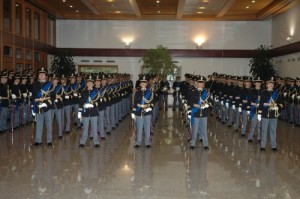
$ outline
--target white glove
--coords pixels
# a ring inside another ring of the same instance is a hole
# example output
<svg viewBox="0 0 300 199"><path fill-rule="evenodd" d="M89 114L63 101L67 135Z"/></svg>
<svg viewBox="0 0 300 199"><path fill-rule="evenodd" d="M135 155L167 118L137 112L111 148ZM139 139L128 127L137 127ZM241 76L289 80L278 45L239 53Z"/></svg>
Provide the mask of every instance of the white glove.
<svg viewBox="0 0 300 199"><path fill-rule="evenodd" d="M191 119L191 115L188 115L188 118Z"/></svg>
<svg viewBox="0 0 300 199"><path fill-rule="evenodd" d="M31 97L32 96L32 92L29 92L29 96Z"/></svg>
<svg viewBox="0 0 300 199"><path fill-rule="evenodd" d="M182 99L182 95L181 94L179 95L180 99Z"/></svg>
<svg viewBox="0 0 300 199"><path fill-rule="evenodd" d="M32 115L35 116L36 115L32 109Z"/></svg>
<svg viewBox="0 0 300 199"><path fill-rule="evenodd" d="M202 107L200 108L203 109L210 107L208 106L210 105L206 104Z"/></svg>
<svg viewBox="0 0 300 199"><path fill-rule="evenodd" d="M16 95L14 94L12 94L12 99L16 99Z"/></svg>
<svg viewBox="0 0 300 199"><path fill-rule="evenodd" d="M145 108L145 112L149 112L153 109L149 107L146 109Z"/></svg>
<svg viewBox="0 0 300 199"><path fill-rule="evenodd" d="M65 99L69 99L69 96L67 95L66 94Z"/></svg>
<svg viewBox="0 0 300 199"><path fill-rule="evenodd" d="M257 116L258 121L261 121L262 120L262 116L263 115L259 114Z"/></svg>
<svg viewBox="0 0 300 199"><path fill-rule="evenodd" d="M293 94L292 97L292 99L295 99L295 94Z"/></svg>
<svg viewBox="0 0 300 199"><path fill-rule="evenodd" d="M297 99L300 100L300 95L299 96L298 94Z"/></svg>
<svg viewBox="0 0 300 199"><path fill-rule="evenodd" d="M131 113L132 120L133 119L137 118L135 117L137 116L133 113Z"/></svg>
<svg viewBox="0 0 300 199"><path fill-rule="evenodd" d="M232 109L235 110L236 108L236 106L234 105L232 105Z"/></svg>
<svg viewBox="0 0 300 199"><path fill-rule="evenodd" d="M27 93L24 93L22 94L25 99L27 97Z"/></svg>
<svg viewBox="0 0 300 199"><path fill-rule="evenodd" d="M215 101L217 103L220 101L216 98Z"/></svg>
<svg viewBox="0 0 300 199"><path fill-rule="evenodd" d="M176 91L179 91L180 89L180 87L176 87Z"/></svg>
<svg viewBox="0 0 300 199"><path fill-rule="evenodd" d="M287 96L287 92L285 92L283 94L285 98Z"/></svg>
<svg viewBox="0 0 300 199"><path fill-rule="evenodd" d="M228 109L229 107L229 103L227 102L226 101L225 105Z"/></svg>
<svg viewBox="0 0 300 199"><path fill-rule="evenodd" d="M58 99L54 99L56 100L53 102L57 103L58 101Z"/></svg>
<svg viewBox="0 0 300 199"><path fill-rule="evenodd" d="M187 115L191 113L191 110L189 110L188 112L187 110Z"/></svg>
<svg viewBox="0 0 300 199"><path fill-rule="evenodd" d="M224 104L224 102L222 100L221 103L222 107Z"/></svg>
<svg viewBox="0 0 300 199"><path fill-rule="evenodd" d="M73 94L75 95L73 96L78 97L78 94L76 93Z"/></svg>
<svg viewBox="0 0 300 199"><path fill-rule="evenodd" d="M121 96L124 96L123 92Z"/></svg>
<svg viewBox="0 0 300 199"><path fill-rule="evenodd" d="M247 115L250 115L250 111L247 111Z"/></svg>
<svg viewBox="0 0 300 199"><path fill-rule="evenodd" d="M278 106L276 106L271 109L277 111L279 110Z"/></svg>
<svg viewBox="0 0 300 199"><path fill-rule="evenodd" d="M165 87L164 86L163 91L166 91L167 89L167 87Z"/></svg>
<svg viewBox="0 0 300 199"><path fill-rule="evenodd" d="M84 108L93 108L95 106L92 104L88 103L84 105Z"/></svg>
<svg viewBox="0 0 300 199"><path fill-rule="evenodd" d="M47 104L45 103L43 103L37 106L40 108L47 107Z"/></svg>
<svg viewBox="0 0 300 199"><path fill-rule="evenodd" d="M239 106L238 110L241 114L242 111L242 108L240 107Z"/></svg>
<svg viewBox="0 0 300 199"><path fill-rule="evenodd" d="M78 119L80 119L81 121L82 117L82 113L80 112L78 112Z"/></svg>

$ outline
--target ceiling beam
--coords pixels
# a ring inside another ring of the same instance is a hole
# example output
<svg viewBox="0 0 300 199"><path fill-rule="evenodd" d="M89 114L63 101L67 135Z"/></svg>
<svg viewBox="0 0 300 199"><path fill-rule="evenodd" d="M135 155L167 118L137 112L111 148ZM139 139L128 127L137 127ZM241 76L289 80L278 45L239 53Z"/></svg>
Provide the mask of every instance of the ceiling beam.
<svg viewBox="0 0 300 199"><path fill-rule="evenodd" d="M287 6L295 1L299 1L297 0L275 0L272 2L267 6L259 12L258 11L257 18L257 19L261 19L259 20L265 19L280 11L280 10L285 8Z"/></svg>
<svg viewBox="0 0 300 199"><path fill-rule="evenodd" d="M129 2L131 5L134 11L137 16L137 17L141 17L141 12L139 7L136 1L137 0L129 0Z"/></svg>
<svg viewBox="0 0 300 199"><path fill-rule="evenodd" d="M232 6L236 1L237 0L227 0L227 1L223 7L217 15L217 17L223 17Z"/></svg>
<svg viewBox="0 0 300 199"><path fill-rule="evenodd" d="M38 0L27 0L25 1L31 4L48 13L55 16L55 17L59 18L63 18L63 15L61 10L56 7L55 7L48 3L48 1L44 0L36 1Z"/></svg>
<svg viewBox="0 0 300 199"><path fill-rule="evenodd" d="M185 6L185 0L178 0L177 17L176 15L177 19L181 19L183 14L184 4Z"/></svg>
<svg viewBox="0 0 300 199"><path fill-rule="evenodd" d="M98 9L97 8L95 4L89 0L79 0L88 8L96 15L100 15L102 12Z"/></svg>

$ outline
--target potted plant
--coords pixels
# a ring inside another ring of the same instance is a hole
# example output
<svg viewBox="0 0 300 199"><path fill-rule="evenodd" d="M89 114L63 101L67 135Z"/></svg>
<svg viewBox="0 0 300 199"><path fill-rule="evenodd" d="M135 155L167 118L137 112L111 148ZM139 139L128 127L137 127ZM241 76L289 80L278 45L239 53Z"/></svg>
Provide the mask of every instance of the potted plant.
<svg viewBox="0 0 300 199"><path fill-rule="evenodd" d="M270 47L261 45L261 46L254 51L254 55L253 58L251 58L249 62L250 72L251 73L253 77L259 77L265 81L271 77L277 75L277 73L275 69L274 68Z"/></svg>
<svg viewBox="0 0 300 199"><path fill-rule="evenodd" d="M73 58L70 52L71 51L61 50L57 50L51 62L51 72L52 72L56 74L68 76L76 72L76 65L73 60Z"/></svg>
<svg viewBox="0 0 300 199"><path fill-rule="evenodd" d="M178 68L172 60L172 58L167 48L162 46L163 45L158 45L156 49L150 49L146 51L144 55L139 61L139 63L142 62L142 66L144 70L148 73L160 74L167 75L174 75L176 70L178 69Z"/></svg>

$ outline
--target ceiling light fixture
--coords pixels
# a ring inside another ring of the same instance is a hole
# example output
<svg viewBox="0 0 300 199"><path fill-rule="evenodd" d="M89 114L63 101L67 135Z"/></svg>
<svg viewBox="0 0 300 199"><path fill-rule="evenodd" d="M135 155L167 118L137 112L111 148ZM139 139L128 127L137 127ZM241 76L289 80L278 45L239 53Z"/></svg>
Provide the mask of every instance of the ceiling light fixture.
<svg viewBox="0 0 300 199"><path fill-rule="evenodd" d="M80 10L76 10L77 14L79 11Z"/></svg>
<svg viewBox="0 0 300 199"><path fill-rule="evenodd" d="M120 14L121 12L122 11L117 11L114 13Z"/></svg>
<svg viewBox="0 0 300 199"><path fill-rule="evenodd" d="M252 3L255 3L257 1L253 0Z"/></svg>
<svg viewBox="0 0 300 199"><path fill-rule="evenodd" d="M159 4L160 2L161 1L157 0L156 3Z"/></svg>
<svg viewBox="0 0 300 199"><path fill-rule="evenodd" d="M249 9L249 6L246 6L246 9Z"/></svg>
<svg viewBox="0 0 300 199"><path fill-rule="evenodd" d="M62 0L63 3L67 2L65 1L67 0Z"/></svg>
<svg viewBox="0 0 300 199"><path fill-rule="evenodd" d="M202 14L204 12L199 12L201 11L197 12L198 14Z"/></svg>
<svg viewBox="0 0 300 199"><path fill-rule="evenodd" d="M199 7L199 9L205 9L205 7Z"/></svg>
<svg viewBox="0 0 300 199"><path fill-rule="evenodd" d="M158 9L157 13L159 14L160 12Z"/></svg>
<svg viewBox="0 0 300 199"><path fill-rule="evenodd" d="M71 8L74 6L72 5L68 6Z"/></svg>

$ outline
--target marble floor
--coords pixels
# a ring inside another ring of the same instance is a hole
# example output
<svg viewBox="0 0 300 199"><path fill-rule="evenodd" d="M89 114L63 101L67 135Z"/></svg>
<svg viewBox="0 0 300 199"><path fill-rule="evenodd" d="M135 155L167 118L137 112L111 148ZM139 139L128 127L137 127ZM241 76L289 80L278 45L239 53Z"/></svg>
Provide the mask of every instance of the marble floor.
<svg viewBox="0 0 300 199"><path fill-rule="evenodd" d="M206 151L202 149L201 143L197 142L196 150L190 152L187 140L187 130L182 123L180 114L169 109L160 113L159 119L156 125L154 135L152 139L153 145L152 149L141 148L136 150L133 148L134 142L134 135L130 117L126 118L112 134L106 140L101 142L101 147L97 150L89 140L85 149L78 148L81 130L74 129L70 135L64 135L63 140L58 140L55 133L52 148L48 148L45 143L42 147L33 147L35 125L24 127L12 133L5 133L0 136L0 198L7 199L86 199L107 199L122 198L126 199L137 198L146 199L150 198L167 199L201 198L220 199L241 199L255 198L259 199L272 198L285 199L300 198L300 128L295 128L285 123L279 122L278 131L278 153L271 152L269 145L266 152L260 152L258 143L248 144L246 139L241 137L237 133L223 125L212 117L209 118L208 131L210 150Z"/></svg>

